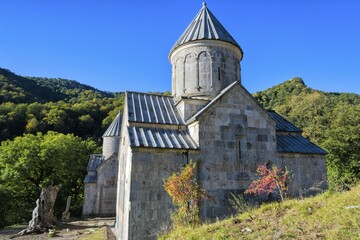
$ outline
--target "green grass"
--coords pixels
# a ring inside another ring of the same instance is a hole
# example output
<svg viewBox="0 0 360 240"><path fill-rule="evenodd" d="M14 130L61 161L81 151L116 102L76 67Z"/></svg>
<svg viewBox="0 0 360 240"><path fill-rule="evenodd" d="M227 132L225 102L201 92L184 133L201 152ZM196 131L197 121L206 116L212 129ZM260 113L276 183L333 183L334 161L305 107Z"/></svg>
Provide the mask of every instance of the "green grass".
<svg viewBox="0 0 360 240"><path fill-rule="evenodd" d="M274 203L262 205L261 207L237 216L210 224L204 224L198 227L193 228L189 227L176 227L169 233L160 237L161 240L170 239L212 239L275 239L294 239L331 239L335 240L348 239L360 239L360 184L348 192L336 193L327 192L321 195L315 197L302 200L288 200L282 203ZM346 208L350 206L356 206L351 208Z"/></svg>

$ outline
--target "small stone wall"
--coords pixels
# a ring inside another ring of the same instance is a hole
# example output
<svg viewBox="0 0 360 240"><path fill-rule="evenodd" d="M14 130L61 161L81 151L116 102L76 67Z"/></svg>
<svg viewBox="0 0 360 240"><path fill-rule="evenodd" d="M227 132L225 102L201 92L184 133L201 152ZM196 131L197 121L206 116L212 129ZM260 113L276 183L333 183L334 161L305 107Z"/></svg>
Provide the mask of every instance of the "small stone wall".
<svg viewBox="0 0 360 240"><path fill-rule="evenodd" d="M322 190L325 190L327 187L326 168L326 164L324 155L309 154L289 153L281 153L279 157L279 161L282 166L286 166L290 173L289 179L288 190L288 194L291 196L303 196L312 195L318 193Z"/></svg>
<svg viewBox="0 0 360 240"><path fill-rule="evenodd" d="M108 159L95 171L88 173L97 175L96 178L96 182L92 183L85 183L84 196L83 212L83 216L116 216L116 201L117 187L118 165L117 155L115 154Z"/></svg>

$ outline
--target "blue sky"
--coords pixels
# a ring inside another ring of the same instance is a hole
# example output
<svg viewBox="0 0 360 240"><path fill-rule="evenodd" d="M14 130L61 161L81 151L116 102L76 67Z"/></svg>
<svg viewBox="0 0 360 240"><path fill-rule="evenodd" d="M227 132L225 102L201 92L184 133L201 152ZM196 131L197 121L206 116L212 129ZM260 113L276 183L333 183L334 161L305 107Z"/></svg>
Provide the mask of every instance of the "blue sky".
<svg viewBox="0 0 360 240"><path fill-rule="evenodd" d="M0 66L21 75L43 77L57 77L75 80L106 91L120 91L131 90L147 92L171 90L171 68L168 58L169 50L201 8L202 1L194 0L119 1L111 0L41 0L0 0ZM305 0L301 1L289 0L225 0L221 1L209 0L207 6L241 46L245 53L242 63L242 83L251 93L263 90L297 76L302 77L307 85L313 88L330 92L352 92L360 94L360 1L356 0Z"/></svg>

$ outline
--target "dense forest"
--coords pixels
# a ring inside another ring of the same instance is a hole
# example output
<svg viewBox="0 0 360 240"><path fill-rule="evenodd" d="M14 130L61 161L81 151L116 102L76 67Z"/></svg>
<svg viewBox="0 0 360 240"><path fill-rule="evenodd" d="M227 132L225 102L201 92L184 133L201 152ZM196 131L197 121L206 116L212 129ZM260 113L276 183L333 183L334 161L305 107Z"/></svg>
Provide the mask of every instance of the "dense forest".
<svg viewBox="0 0 360 240"><path fill-rule="evenodd" d="M74 200L71 211L74 216L80 216L81 210L84 178L89 154L100 151L101 141L101 136L118 112L122 110L124 101L124 93L104 92L78 82L64 79L25 77L17 75L8 70L0 68L0 202L5 203L0 206L0 228L7 225L29 220L34 203L40 192L42 187L51 184L61 185L56 208L58 216L64 210L66 196L72 196ZM301 78L294 78L271 88L254 94L254 98L266 108L275 110L297 126L303 129L303 135L307 137L328 151L327 160L329 184L331 189L342 190L360 180L360 95L348 93L326 93L307 87Z"/></svg>
<svg viewBox="0 0 360 240"><path fill-rule="evenodd" d="M25 77L19 76L8 70L0 68L0 141L20 136L24 133L32 133L54 131L64 133L72 133L83 138L89 137L98 142L101 141L101 136L105 129L116 115L118 111L122 109L123 101L123 93L113 93L100 91L89 86L81 84L75 81L60 79Z"/></svg>

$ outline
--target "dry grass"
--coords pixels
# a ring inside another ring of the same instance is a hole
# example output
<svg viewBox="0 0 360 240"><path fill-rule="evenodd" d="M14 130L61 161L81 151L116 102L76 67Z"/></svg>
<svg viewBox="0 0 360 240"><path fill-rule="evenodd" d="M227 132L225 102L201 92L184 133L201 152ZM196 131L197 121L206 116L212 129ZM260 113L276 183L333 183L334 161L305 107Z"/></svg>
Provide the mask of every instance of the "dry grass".
<svg viewBox="0 0 360 240"><path fill-rule="evenodd" d="M85 240L101 240L106 239L106 227L101 227L103 228L98 228L93 230L92 232L87 234L86 236L80 238L78 239Z"/></svg>
<svg viewBox="0 0 360 240"><path fill-rule="evenodd" d="M264 205L259 208L228 219L210 224L204 224L196 228L184 227L177 227L170 233L161 237L160 239L247 239L335 239L339 240L344 239L360 239L360 184L350 191L341 193L325 193L316 197L299 200L288 200L280 204L276 203L268 204Z"/></svg>

